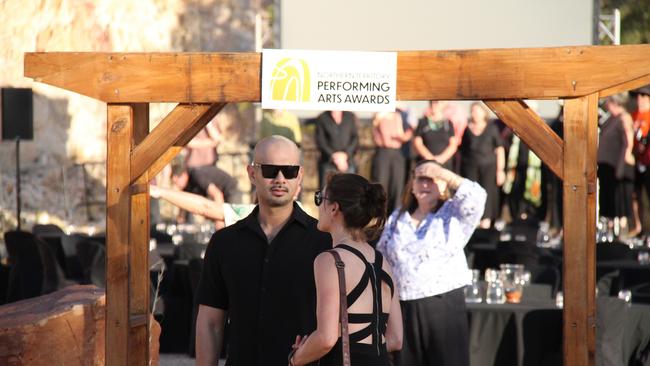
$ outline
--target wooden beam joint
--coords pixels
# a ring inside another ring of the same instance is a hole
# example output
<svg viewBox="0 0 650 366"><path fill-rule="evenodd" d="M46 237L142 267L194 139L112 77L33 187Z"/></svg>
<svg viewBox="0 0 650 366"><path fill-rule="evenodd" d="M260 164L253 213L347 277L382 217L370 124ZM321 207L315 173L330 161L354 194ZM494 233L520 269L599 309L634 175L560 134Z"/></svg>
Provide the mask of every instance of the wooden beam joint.
<svg viewBox="0 0 650 366"><path fill-rule="evenodd" d="M563 159L564 149L564 142L557 135L547 124L547 123L532 110L528 106L523 100L488 100L484 102L494 113L520 137L522 141L528 145L533 152L539 156L555 175L561 179L564 177Z"/></svg>

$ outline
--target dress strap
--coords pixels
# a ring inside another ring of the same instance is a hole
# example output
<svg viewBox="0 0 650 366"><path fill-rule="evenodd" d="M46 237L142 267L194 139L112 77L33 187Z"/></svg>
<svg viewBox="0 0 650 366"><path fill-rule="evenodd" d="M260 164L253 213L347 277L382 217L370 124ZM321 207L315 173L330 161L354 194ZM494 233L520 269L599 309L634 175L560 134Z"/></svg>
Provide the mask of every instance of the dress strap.
<svg viewBox="0 0 650 366"><path fill-rule="evenodd" d="M357 249L345 244L340 244L335 247L338 248L344 249L352 253L361 259L365 264L369 264L364 255Z"/></svg>

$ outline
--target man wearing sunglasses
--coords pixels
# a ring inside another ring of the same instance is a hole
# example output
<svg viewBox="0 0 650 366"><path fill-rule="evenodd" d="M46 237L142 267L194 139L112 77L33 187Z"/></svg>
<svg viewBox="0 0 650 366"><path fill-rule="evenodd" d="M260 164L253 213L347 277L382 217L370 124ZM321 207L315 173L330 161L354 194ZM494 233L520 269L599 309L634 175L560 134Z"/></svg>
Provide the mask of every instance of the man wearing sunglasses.
<svg viewBox="0 0 650 366"><path fill-rule="evenodd" d="M196 345L197 365L216 365L221 345L225 320L229 319L228 365L286 365L289 352L297 334L308 334L316 328L313 262L318 253L331 248L331 236L316 229L317 221L308 215L294 202L303 176L303 170L300 164L300 151L294 143L285 137L272 136L259 141L255 148L253 163L247 167L248 176L256 191L258 205L249 216L214 234L205 253L203 269L197 295L199 306L196 328Z"/></svg>

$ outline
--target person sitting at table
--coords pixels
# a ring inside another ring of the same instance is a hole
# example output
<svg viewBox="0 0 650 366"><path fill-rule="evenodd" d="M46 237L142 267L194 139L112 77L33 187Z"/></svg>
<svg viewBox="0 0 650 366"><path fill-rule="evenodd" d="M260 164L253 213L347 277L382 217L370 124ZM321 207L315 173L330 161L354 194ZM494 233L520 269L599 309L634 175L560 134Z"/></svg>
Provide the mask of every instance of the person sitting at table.
<svg viewBox="0 0 650 366"><path fill-rule="evenodd" d="M386 193L380 184L369 182L361 176L350 173L329 175L324 191L317 191L313 201L319 208L318 229L331 234L334 250L344 263L344 272L349 324L349 348L351 364L357 366L370 365L374 366L389 365L388 352L400 350L402 337L402 322L398 298L394 290L390 266L383 258L367 241L377 236L382 230L386 217ZM340 365L343 355L339 324L340 314L340 291L338 274L333 253L318 254L314 262L314 274L316 286L316 308L317 326L315 331L304 338L298 335L294 347L295 353L289 357L289 364L298 366L319 360L319 365Z"/></svg>
<svg viewBox="0 0 650 366"><path fill-rule="evenodd" d="M485 190L477 183L461 177L432 160L423 160L416 165L403 196L402 207L391 213L377 246L378 250L384 254L394 271L404 322L404 333L403 348L395 357L396 365L469 365L469 341L467 316L463 288L472 281L472 274L468 267L463 249L480 221L485 205L487 195Z"/></svg>

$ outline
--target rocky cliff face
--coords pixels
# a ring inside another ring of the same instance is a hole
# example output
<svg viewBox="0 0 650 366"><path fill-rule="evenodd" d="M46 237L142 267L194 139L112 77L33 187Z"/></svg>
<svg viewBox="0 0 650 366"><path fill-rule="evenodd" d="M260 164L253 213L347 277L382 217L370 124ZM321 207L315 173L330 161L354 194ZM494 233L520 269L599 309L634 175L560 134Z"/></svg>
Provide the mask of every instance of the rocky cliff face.
<svg viewBox="0 0 650 366"><path fill-rule="evenodd" d="M32 87L34 92L34 141L21 142L23 220L30 222L45 214L54 222L79 224L88 221L103 222L104 216L105 162L106 108L104 104L89 98L32 81L23 76L23 52L44 51L149 52L172 51L253 51L255 46L255 14L265 14L264 31L267 46L273 37L270 32L272 0L137 0L7 0L0 2L0 87ZM219 164L231 171L241 158L228 156L229 151L238 152L249 143L254 113L252 106L231 106L218 122L227 140L219 149L224 157ZM0 231L12 228L15 221L15 143L0 141ZM151 105L151 125L155 125L174 105Z"/></svg>

